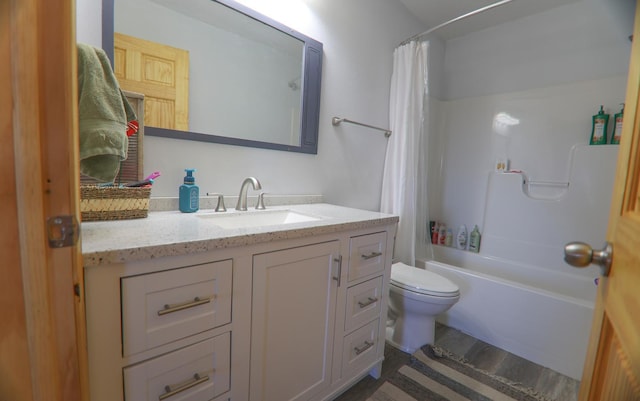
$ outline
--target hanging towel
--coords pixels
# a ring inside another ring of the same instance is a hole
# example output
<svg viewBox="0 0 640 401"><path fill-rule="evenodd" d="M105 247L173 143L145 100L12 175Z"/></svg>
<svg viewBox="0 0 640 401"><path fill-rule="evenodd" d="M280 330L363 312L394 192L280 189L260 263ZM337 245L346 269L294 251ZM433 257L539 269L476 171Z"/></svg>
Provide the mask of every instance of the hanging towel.
<svg viewBox="0 0 640 401"><path fill-rule="evenodd" d="M127 158L128 139L126 134L127 130L127 123L136 119L135 112L120 89L106 53L101 49L89 45L78 43L78 86L80 153L80 173L105 182L112 182L117 177L121 162Z"/></svg>

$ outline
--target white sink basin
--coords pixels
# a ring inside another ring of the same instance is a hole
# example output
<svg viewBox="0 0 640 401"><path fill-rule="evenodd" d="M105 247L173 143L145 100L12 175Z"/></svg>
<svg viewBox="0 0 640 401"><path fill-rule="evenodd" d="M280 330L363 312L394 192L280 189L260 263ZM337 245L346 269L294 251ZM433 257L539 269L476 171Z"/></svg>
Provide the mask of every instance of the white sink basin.
<svg viewBox="0 0 640 401"><path fill-rule="evenodd" d="M304 214L289 210L266 210L264 211L238 212L224 213L199 214L198 217L209 221L213 224L222 228L231 229L257 227L288 224L321 220L320 218Z"/></svg>

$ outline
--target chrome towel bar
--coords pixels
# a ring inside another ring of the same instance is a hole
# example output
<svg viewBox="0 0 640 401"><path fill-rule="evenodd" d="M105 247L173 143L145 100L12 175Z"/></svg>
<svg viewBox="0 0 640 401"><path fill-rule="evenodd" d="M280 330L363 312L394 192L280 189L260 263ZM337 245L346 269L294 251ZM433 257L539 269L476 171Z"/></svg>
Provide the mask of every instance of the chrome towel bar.
<svg viewBox="0 0 640 401"><path fill-rule="evenodd" d="M387 129L381 128L374 126L354 121L344 118L337 117L333 117L332 120L332 125L337 126L341 123L344 122L362 126L370 128L377 130L383 131L385 135L387 138L391 136L392 131Z"/></svg>

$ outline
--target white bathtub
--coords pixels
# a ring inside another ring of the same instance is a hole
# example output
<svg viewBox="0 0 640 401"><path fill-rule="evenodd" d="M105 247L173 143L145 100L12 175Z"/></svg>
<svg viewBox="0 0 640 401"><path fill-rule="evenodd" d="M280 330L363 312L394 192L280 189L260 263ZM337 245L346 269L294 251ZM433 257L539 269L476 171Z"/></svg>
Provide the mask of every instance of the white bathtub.
<svg viewBox="0 0 640 401"><path fill-rule="evenodd" d="M416 265L444 276L455 282L460 288L461 296L459 302L448 311L438 317L438 321L500 348L571 377L580 381L591 326L596 290L593 278L484 256L451 248L434 246L434 256L436 260L417 260Z"/></svg>

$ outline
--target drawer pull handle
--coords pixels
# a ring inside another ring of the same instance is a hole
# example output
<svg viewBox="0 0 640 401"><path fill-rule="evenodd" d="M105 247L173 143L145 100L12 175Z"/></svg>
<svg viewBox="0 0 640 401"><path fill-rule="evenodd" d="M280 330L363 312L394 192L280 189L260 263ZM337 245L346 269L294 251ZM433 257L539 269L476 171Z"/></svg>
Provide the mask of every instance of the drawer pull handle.
<svg viewBox="0 0 640 401"><path fill-rule="evenodd" d="M182 384L172 386L168 385L165 386L165 390L166 392L158 397L159 401L162 401L168 398L180 393L209 380L209 376L206 375L201 377L198 373L195 373L192 379Z"/></svg>
<svg viewBox="0 0 640 401"><path fill-rule="evenodd" d="M193 301L188 301L184 303L171 305L167 304L164 305L164 309L158 311L157 314L160 316L190 308L201 305L211 302L211 297L201 298L195 297Z"/></svg>
<svg viewBox="0 0 640 401"><path fill-rule="evenodd" d="M364 308L378 301L378 298L376 297L368 297L367 301L358 301L358 306L359 304L360 308Z"/></svg>
<svg viewBox="0 0 640 401"><path fill-rule="evenodd" d="M382 255L382 252L372 252L368 255L361 255L361 257L365 260L367 260L378 257Z"/></svg>
<svg viewBox="0 0 640 401"><path fill-rule="evenodd" d="M365 344L361 347L354 347L354 350L357 356L364 352L370 348L374 345L374 342L365 341Z"/></svg>
<svg viewBox="0 0 640 401"><path fill-rule="evenodd" d="M338 263L338 271L337 276L332 276L333 280L337 281L337 287L340 287L341 283L342 260L342 255L338 255L338 257L336 258L334 258L334 262Z"/></svg>

